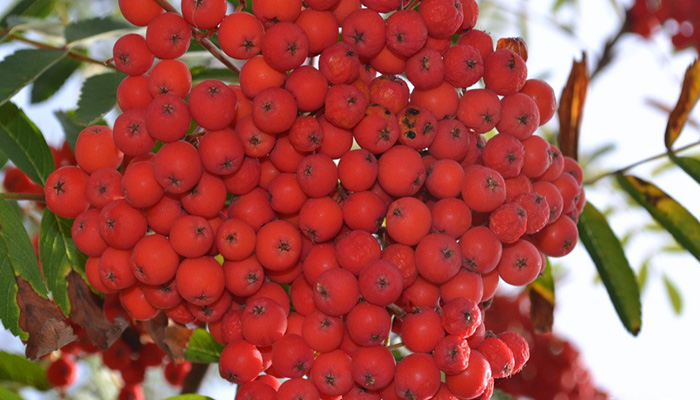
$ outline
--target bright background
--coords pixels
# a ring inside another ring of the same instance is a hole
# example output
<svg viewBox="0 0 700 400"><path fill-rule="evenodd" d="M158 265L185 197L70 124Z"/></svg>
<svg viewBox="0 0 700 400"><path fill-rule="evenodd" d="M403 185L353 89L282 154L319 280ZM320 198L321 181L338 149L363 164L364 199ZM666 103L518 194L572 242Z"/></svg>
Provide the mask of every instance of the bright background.
<svg viewBox="0 0 700 400"><path fill-rule="evenodd" d="M570 255L556 262L562 266L556 293L555 331L576 343L597 384L619 399L662 399L691 397L696 393L695 382L699 351L695 345L700 319L700 292L696 288L700 279L700 266L695 259L682 253L656 255L651 265L649 282L643 294L643 328L636 339L625 332L601 283L595 283L595 267L580 244ZM674 53L667 36L661 33L649 40L633 35L625 35L617 45L613 62L591 84L585 106L580 145L581 153L587 153L606 144L614 144L617 148L596 164L610 171L663 151L663 137L667 115L648 104L649 98L673 108L678 96L684 71L697 55L694 49ZM593 0L575 2L555 15L551 13L553 0L481 0L483 18L477 27L490 31L494 37L518 36L522 34L522 17L528 18L526 39L529 46L528 76L545 78L559 95L565 83L573 60L586 50L590 65L596 64L605 42L618 31L623 17L620 5L630 5L629 1ZM81 85L81 79L72 78L52 100L35 106L29 105L26 88L13 99L42 130L52 145L61 142L62 129L53 115L54 110L75 108ZM632 230L641 231L650 218L642 209L628 211L625 197L606 179L587 191L587 198L600 209L612 207L618 210L610 220L613 228L620 237ZM651 179L696 215L700 216L700 186L676 168L651 178L652 171L661 161L633 169L633 174ZM626 250L633 268L637 269L652 251L671 241L670 235L646 231L637 235ZM217 377L217 369L213 367L200 392L218 399L233 399L234 388ZM681 316L674 315L661 278L662 274L668 275L677 285L682 294L685 307ZM23 352L23 345L6 331L0 331L0 349ZM159 396L172 395L176 392L154 374L146 390L158 390ZM698 129L688 125L677 146L698 141ZM572 25L575 35L565 33L557 25ZM109 12L92 3L97 15ZM0 58L7 56L12 50L4 46ZM700 121L700 109L695 109L692 118ZM101 58L109 58L108 48ZM556 120L549 125L556 131Z"/></svg>

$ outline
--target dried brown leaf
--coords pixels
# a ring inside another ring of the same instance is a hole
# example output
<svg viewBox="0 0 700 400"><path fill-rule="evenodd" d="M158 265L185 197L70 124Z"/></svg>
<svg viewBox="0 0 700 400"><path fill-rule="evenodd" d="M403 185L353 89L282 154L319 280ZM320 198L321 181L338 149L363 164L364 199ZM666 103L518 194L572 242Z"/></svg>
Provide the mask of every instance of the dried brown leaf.
<svg viewBox="0 0 700 400"><path fill-rule="evenodd" d="M530 312L530 316L535 332L540 333L552 332L554 304L545 296L537 290L529 290L528 293L531 304Z"/></svg>
<svg viewBox="0 0 700 400"><path fill-rule="evenodd" d="M38 295L33 289L29 283L20 277L17 277L18 290L17 301L20 310L19 327L29 333L25 353L26 357L33 360L56 350L77 339L72 327L68 324L58 308L48 300Z"/></svg>
<svg viewBox="0 0 700 400"><path fill-rule="evenodd" d="M145 324L145 330L151 337L156 344L164 351L167 356L177 363L185 362L185 350L193 331L186 327L178 324L170 323L168 317L162 312Z"/></svg>
<svg viewBox="0 0 700 400"><path fill-rule="evenodd" d="M584 52L580 61L574 60L570 74L567 83L562 92L558 114L560 123L559 144L562 154L577 159L578 157L578 145L584 104L590 79L587 64L587 54Z"/></svg>
<svg viewBox="0 0 700 400"><path fill-rule="evenodd" d="M524 61L528 61L528 48L526 43L524 39L520 37L513 37L509 38L502 38L498 39L497 44L497 49L509 49L513 51L519 55Z"/></svg>
<svg viewBox="0 0 700 400"><path fill-rule="evenodd" d="M129 324L127 321L120 317L116 318L115 323L110 323L103 314L101 303L96 295L94 295L90 289L77 272L71 271L67 278L68 284L68 292L71 304L70 318L72 322L85 328L89 339L102 350L106 350L118 339Z"/></svg>
<svg viewBox="0 0 700 400"><path fill-rule="evenodd" d="M700 60L696 59L688 68L686 71L679 99L675 107L670 115L665 134L665 144L668 150L671 148L680 135L683 128L687 121L689 115L700 97Z"/></svg>

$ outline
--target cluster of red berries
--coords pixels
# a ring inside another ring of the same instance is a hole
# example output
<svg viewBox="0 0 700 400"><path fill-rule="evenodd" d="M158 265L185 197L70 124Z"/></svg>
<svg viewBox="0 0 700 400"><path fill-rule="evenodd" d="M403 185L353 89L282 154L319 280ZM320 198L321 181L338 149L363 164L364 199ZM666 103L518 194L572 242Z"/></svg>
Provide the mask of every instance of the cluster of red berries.
<svg viewBox="0 0 700 400"><path fill-rule="evenodd" d="M581 167L533 132L552 117L557 106L552 88L541 80L527 79L526 50L522 41L505 41L495 51L492 36L474 28L479 10L474 0L426 0L404 7L402 0L289 0L255 0L252 14L239 10L226 16L226 0L182 0L182 15L165 11L153 0L119 0L125 18L146 28L146 37L129 33L114 44L114 66L128 74L116 94L122 113L112 128L92 125L81 132L76 143L77 166L60 168L46 180L47 207L63 218L75 218L72 235L78 249L89 256L85 271L92 286L104 293L115 294L132 319L149 320L162 310L177 323L204 322L217 340L226 345L219 362L221 377L240 385L237 399L489 399L496 379L516 373L528 358L527 343L517 334L485 335L480 304L493 297L500 279L512 285L526 285L538 277L548 256L562 256L574 249L578 236L575 222L584 204ZM247 60L240 71L240 86L207 79L193 86L190 71L178 58L186 52L193 36L200 39L215 34L228 57ZM411 353L397 363L386 344L393 329ZM496 129L499 133L487 141L484 135ZM280 385L274 377L291 378ZM468 88L483 80L484 88Z"/></svg>
<svg viewBox="0 0 700 400"><path fill-rule="evenodd" d="M644 0L637 0L627 12L627 29L644 37L649 37L663 25L669 31L673 45L677 50L693 46L700 52L700 8L695 0L658 0L654 1Z"/></svg>
<svg viewBox="0 0 700 400"><path fill-rule="evenodd" d="M591 375L573 344L553 333L536 334L529 316L530 306L526 291L515 297L496 296L489 308L485 322L488 329L517 331L527 340L530 350L530 358L522 372L508 379L498 380L497 388L518 398L524 397L542 400L570 399L575 400L604 400L609 398L608 393L596 388Z"/></svg>

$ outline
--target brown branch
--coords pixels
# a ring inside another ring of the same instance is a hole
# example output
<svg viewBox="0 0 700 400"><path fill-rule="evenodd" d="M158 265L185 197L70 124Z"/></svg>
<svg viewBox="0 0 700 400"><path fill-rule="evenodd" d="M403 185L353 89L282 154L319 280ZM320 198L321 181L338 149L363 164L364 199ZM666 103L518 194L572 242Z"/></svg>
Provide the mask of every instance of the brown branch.
<svg viewBox="0 0 700 400"><path fill-rule="evenodd" d="M235 66L215 44L208 38L206 33L203 33L194 27L191 28L194 39L217 59L228 68L235 72L238 76L240 73L239 68ZM167 11L179 14L176 8L171 5L167 0L155 0L161 7Z"/></svg>
<svg viewBox="0 0 700 400"><path fill-rule="evenodd" d="M39 49L64 51L68 49L67 57L79 61L94 64L113 69L117 69L112 65L107 62L109 61L101 61L79 53L65 47L54 46L27 38L21 35L14 33L10 33L8 36L8 40L15 40L32 46ZM8 33L10 31L4 30L0 30L0 35Z"/></svg>
<svg viewBox="0 0 700 400"><path fill-rule="evenodd" d="M6 200L15 201L25 200L34 201L40 201L42 202L46 200L43 194L27 193L0 193L0 197Z"/></svg>
<svg viewBox="0 0 700 400"><path fill-rule="evenodd" d="M389 311L389 313L393 315L401 320L403 320L407 314L405 310L399 306L395 304L391 304L385 307Z"/></svg>
<svg viewBox="0 0 700 400"><path fill-rule="evenodd" d="M613 61L615 55L613 51L615 46L622 36L625 33L629 31L629 26L627 18L625 18L618 32L610 39L606 43L604 47L603 52L596 66L592 71L590 77L591 81L596 76L606 67Z"/></svg>
<svg viewBox="0 0 700 400"><path fill-rule="evenodd" d="M180 394L192 394L197 393L204 377L206 374L210 365L211 364L207 364L193 363L192 368L185 378L183 384Z"/></svg>

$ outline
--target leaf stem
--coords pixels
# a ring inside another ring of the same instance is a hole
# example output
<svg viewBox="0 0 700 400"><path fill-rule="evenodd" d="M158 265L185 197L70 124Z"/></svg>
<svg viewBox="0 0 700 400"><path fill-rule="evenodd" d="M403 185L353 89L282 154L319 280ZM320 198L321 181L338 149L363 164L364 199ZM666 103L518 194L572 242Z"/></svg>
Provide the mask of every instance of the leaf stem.
<svg viewBox="0 0 700 400"><path fill-rule="evenodd" d="M41 201L41 202L45 201L45 197L43 194L29 193L8 193L2 192L4 193L0 193L0 197L6 200L15 201L25 200L34 201Z"/></svg>
<svg viewBox="0 0 700 400"><path fill-rule="evenodd" d="M15 40L32 46L39 49L50 50L56 50L61 51L68 50L67 57L82 62L99 65L111 69L116 69L116 66L110 64L106 61L101 61L79 53L65 47L54 46L41 42L30 39L16 33L9 33L8 40ZM0 30L0 35L10 32L5 30Z"/></svg>
<svg viewBox="0 0 700 400"><path fill-rule="evenodd" d="M223 64L238 75L240 74L239 68L235 66L213 42L207 37L207 33L203 33L194 27L191 27L194 39L207 50L217 59ZM178 11L166 0L155 0L162 8L169 12L178 13Z"/></svg>
<svg viewBox="0 0 700 400"><path fill-rule="evenodd" d="M591 185L595 183L601 179L621 173L625 172L628 170L643 164L675 154L675 153L684 151L700 145L700 141L695 142L678 148L673 151L669 151L657 154L643 159L616 170L607 172L599 175L591 179L584 181L584 185Z"/></svg>

